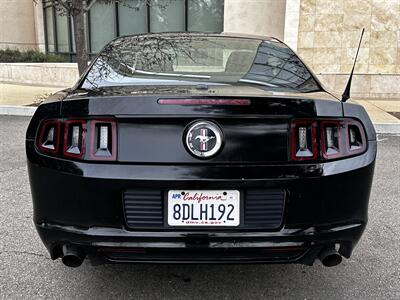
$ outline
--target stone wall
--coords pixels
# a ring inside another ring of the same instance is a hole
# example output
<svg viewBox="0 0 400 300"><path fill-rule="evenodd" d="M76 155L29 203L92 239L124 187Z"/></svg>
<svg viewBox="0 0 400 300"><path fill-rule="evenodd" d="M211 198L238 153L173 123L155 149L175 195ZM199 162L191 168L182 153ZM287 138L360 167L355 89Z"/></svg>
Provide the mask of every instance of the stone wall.
<svg viewBox="0 0 400 300"><path fill-rule="evenodd" d="M300 2L300 0L286 0L285 20L284 37L284 42L294 50L297 50L298 37L299 27Z"/></svg>
<svg viewBox="0 0 400 300"><path fill-rule="evenodd" d="M29 64L21 63L0 63L0 82L47 86L64 87L71 87L76 83L79 77L77 67L75 63L33 63Z"/></svg>
<svg viewBox="0 0 400 300"><path fill-rule="evenodd" d="M342 92L342 88L350 71L357 48L362 28L366 30L359 55L353 91L353 97L381 97L400 98L400 0L300 0L300 16L297 49L299 54L305 61L317 74L322 74L321 79L328 86L338 92Z"/></svg>
<svg viewBox="0 0 400 300"><path fill-rule="evenodd" d="M45 28L43 12L43 5L41 1L37 1L37 2L34 6L34 15L35 33L37 49L42 52L46 52L45 39L45 32L44 28Z"/></svg>
<svg viewBox="0 0 400 300"><path fill-rule="evenodd" d="M34 5L32 0L2 0L0 6L0 49L11 48L13 49L17 48L22 50L33 49L37 49L34 16Z"/></svg>
<svg viewBox="0 0 400 300"><path fill-rule="evenodd" d="M224 31L227 32L242 33L269 36L273 36L282 40L284 36L286 0L225 0L224 5Z"/></svg>

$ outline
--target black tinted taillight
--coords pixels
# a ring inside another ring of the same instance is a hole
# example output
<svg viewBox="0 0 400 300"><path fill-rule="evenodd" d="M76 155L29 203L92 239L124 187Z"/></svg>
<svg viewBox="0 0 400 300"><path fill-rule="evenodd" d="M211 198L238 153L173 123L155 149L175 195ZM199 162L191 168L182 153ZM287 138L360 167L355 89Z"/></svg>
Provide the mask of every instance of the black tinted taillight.
<svg viewBox="0 0 400 300"><path fill-rule="evenodd" d="M68 157L72 157L82 159L85 153L86 131L86 120L68 120L63 124L65 124L64 129L64 140L63 155Z"/></svg>
<svg viewBox="0 0 400 300"><path fill-rule="evenodd" d="M39 150L43 152L50 153L57 153L58 151L60 140L59 142L60 134L60 120L45 120L41 125L38 136L36 140L36 144Z"/></svg>
<svg viewBox="0 0 400 300"><path fill-rule="evenodd" d="M292 144L291 155L292 159L300 161L305 160L312 160L317 158L316 130L317 122L306 120L297 120L292 122L292 128L291 132L292 136Z"/></svg>
<svg viewBox="0 0 400 300"><path fill-rule="evenodd" d="M102 120L90 120L90 131L91 135L90 148L90 159L95 160L115 160L116 158L117 136L116 125L115 121L107 119Z"/></svg>
<svg viewBox="0 0 400 300"><path fill-rule="evenodd" d="M323 158L330 159L339 157L342 155L341 134L341 124L339 121L331 120L329 121L321 121L321 146L322 154Z"/></svg>
<svg viewBox="0 0 400 300"><path fill-rule="evenodd" d="M117 130L116 121L112 119L94 119L90 120L80 119L70 119L66 120L56 119L42 121L37 134L36 145L39 152L48 154L54 156L85 160L116 160L117 154Z"/></svg>
<svg viewBox="0 0 400 300"><path fill-rule="evenodd" d="M346 122L346 138L347 150L350 155L358 154L359 153L363 152L366 148L366 140L363 128L362 128L361 124L355 121L350 121Z"/></svg>
<svg viewBox="0 0 400 300"><path fill-rule="evenodd" d="M320 160L324 161L342 158L360 154L364 152L367 148L367 142L364 129L360 122L352 119L323 119L313 120L305 119L293 120L291 124L291 159L294 161L303 161Z"/></svg>

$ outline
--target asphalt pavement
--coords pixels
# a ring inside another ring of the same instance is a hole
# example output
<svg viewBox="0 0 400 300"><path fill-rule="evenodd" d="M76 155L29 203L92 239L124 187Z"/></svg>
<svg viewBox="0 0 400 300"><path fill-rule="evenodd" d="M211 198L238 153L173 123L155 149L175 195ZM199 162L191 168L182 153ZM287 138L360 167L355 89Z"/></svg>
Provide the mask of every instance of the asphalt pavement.
<svg viewBox="0 0 400 300"><path fill-rule="evenodd" d="M65 267L60 260L52 261L34 229L32 218L32 205L26 167L24 149L24 137L29 118L5 116L0 116L0 299L108 299L112 298L151 299L263 299L271 298L300 299L400 299L400 136L380 135L376 171L370 203L369 225L352 257L336 267L330 268L323 267L318 261L313 267L297 265L111 265L93 267L86 261L80 268L74 269Z"/></svg>

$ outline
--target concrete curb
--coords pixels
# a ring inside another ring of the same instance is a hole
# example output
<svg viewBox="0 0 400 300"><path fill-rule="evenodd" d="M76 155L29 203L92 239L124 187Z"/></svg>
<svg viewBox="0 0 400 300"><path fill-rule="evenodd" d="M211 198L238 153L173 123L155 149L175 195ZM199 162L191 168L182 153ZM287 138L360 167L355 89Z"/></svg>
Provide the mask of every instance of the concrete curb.
<svg viewBox="0 0 400 300"><path fill-rule="evenodd" d="M0 105L0 115L5 115L24 116L32 116L35 112L37 108L38 107L22 106L4 105Z"/></svg>
<svg viewBox="0 0 400 300"><path fill-rule="evenodd" d="M400 123L374 123L374 128L375 126L376 133L380 133L395 134L400 134Z"/></svg>
<svg viewBox="0 0 400 300"><path fill-rule="evenodd" d="M1 105L0 106L0 115L4 115L25 116L32 116L35 112L37 108L35 107L23 106ZM400 134L400 123L374 123L374 126L377 133Z"/></svg>

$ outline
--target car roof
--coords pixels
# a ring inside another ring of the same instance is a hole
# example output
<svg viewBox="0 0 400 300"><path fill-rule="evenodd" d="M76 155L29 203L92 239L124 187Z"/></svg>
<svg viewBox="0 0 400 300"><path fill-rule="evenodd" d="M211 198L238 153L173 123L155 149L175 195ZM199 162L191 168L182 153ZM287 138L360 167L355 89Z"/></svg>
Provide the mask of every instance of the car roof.
<svg viewBox="0 0 400 300"><path fill-rule="evenodd" d="M282 43L283 42L274 37L265 36L241 33L225 32L163 32L161 33L152 33L134 34L121 36L114 39L113 41L125 38L133 37L164 37L187 36L191 36L198 37L196 36L218 37L238 38L249 39L261 40L268 41L273 41Z"/></svg>

